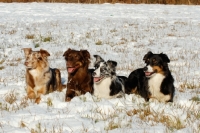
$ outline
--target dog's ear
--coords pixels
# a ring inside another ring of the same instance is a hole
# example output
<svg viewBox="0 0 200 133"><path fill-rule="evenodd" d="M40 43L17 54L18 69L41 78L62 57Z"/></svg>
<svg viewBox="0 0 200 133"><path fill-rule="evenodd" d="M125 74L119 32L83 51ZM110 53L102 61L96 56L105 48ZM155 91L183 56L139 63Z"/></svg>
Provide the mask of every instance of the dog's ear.
<svg viewBox="0 0 200 133"><path fill-rule="evenodd" d="M104 62L104 60L101 56L97 55L93 55L96 59L95 63L100 62Z"/></svg>
<svg viewBox="0 0 200 133"><path fill-rule="evenodd" d="M25 56L26 58L32 51L32 49L30 48L23 48Z"/></svg>
<svg viewBox="0 0 200 133"><path fill-rule="evenodd" d="M80 50L84 58L90 59L90 53L86 50Z"/></svg>
<svg viewBox="0 0 200 133"><path fill-rule="evenodd" d="M144 62L147 63L149 59L153 54L150 50L143 58Z"/></svg>
<svg viewBox="0 0 200 133"><path fill-rule="evenodd" d="M170 63L170 60L166 54L160 53L160 56L164 62L169 63Z"/></svg>
<svg viewBox="0 0 200 133"><path fill-rule="evenodd" d="M40 52L43 57L47 57L51 55L45 50L41 49L40 48Z"/></svg>
<svg viewBox="0 0 200 133"><path fill-rule="evenodd" d="M90 53L86 50L80 50L81 53L83 57L85 63L86 62L88 65L90 62Z"/></svg>
<svg viewBox="0 0 200 133"><path fill-rule="evenodd" d="M115 61L109 60L108 59L107 64L112 67L116 67L117 66L117 62Z"/></svg>
<svg viewBox="0 0 200 133"><path fill-rule="evenodd" d="M65 51L63 55L64 56L69 56L67 55L71 52L69 51L72 51L69 47L68 50Z"/></svg>

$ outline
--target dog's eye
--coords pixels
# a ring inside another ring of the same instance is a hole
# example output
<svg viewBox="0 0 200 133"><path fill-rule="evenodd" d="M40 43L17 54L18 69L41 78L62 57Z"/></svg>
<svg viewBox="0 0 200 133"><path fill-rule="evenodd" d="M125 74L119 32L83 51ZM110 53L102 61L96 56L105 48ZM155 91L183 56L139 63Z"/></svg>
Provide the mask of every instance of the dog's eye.
<svg viewBox="0 0 200 133"><path fill-rule="evenodd" d="M67 56L70 58L73 56L70 54Z"/></svg>
<svg viewBox="0 0 200 133"><path fill-rule="evenodd" d="M78 57L77 54L74 54L73 57L76 58Z"/></svg>
<svg viewBox="0 0 200 133"><path fill-rule="evenodd" d="M39 56L38 60L42 60L41 56L40 58Z"/></svg>
<svg viewBox="0 0 200 133"><path fill-rule="evenodd" d="M79 56L77 55L73 56L77 59L79 59Z"/></svg>
<svg viewBox="0 0 200 133"><path fill-rule="evenodd" d="M146 63L149 63L150 61L149 57L146 61Z"/></svg>
<svg viewBox="0 0 200 133"><path fill-rule="evenodd" d="M104 72L105 70L106 72L106 68L107 67L104 66L100 67L100 71Z"/></svg>
<svg viewBox="0 0 200 133"><path fill-rule="evenodd" d="M93 66L95 67L96 70L99 66L100 65L98 65Z"/></svg>
<svg viewBox="0 0 200 133"><path fill-rule="evenodd" d="M155 64L158 62L156 61L158 60L154 59L151 61Z"/></svg>

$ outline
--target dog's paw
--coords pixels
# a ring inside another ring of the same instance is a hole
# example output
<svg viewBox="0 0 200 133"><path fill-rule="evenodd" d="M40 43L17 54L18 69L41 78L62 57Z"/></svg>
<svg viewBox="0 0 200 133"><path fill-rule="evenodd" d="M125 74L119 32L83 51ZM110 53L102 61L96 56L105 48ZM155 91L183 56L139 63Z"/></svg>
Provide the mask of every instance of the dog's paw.
<svg viewBox="0 0 200 133"><path fill-rule="evenodd" d="M37 99L36 97L35 103L39 104L41 99L39 96Z"/></svg>
<svg viewBox="0 0 200 133"><path fill-rule="evenodd" d="M121 98L125 96L125 95L122 91L120 92L116 95L116 98Z"/></svg>
<svg viewBox="0 0 200 133"><path fill-rule="evenodd" d="M124 96L121 95L119 95L115 98L122 98Z"/></svg>
<svg viewBox="0 0 200 133"><path fill-rule="evenodd" d="M149 102L155 102L155 103L159 102L158 99L157 99L153 97L152 96L149 100Z"/></svg>
<svg viewBox="0 0 200 133"><path fill-rule="evenodd" d="M71 98L70 97L66 97L65 101L68 102L72 101L71 100Z"/></svg>
<svg viewBox="0 0 200 133"><path fill-rule="evenodd" d="M28 98L31 99L35 99L36 97L35 93L33 92L29 92L28 94Z"/></svg>

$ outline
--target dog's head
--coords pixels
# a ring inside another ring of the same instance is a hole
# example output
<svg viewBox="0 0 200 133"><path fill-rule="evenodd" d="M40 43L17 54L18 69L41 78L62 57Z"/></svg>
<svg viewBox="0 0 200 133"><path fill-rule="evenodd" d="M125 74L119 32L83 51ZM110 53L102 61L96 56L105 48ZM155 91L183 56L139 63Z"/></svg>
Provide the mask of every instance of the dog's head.
<svg viewBox="0 0 200 133"><path fill-rule="evenodd" d="M25 68L31 69L35 69L39 67L41 68L45 68L49 65L48 62L47 57L51 55L45 50L41 49L39 50L41 51L32 51L32 49L30 48L24 48L25 58L26 58L24 64L27 67Z"/></svg>
<svg viewBox="0 0 200 133"><path fill-rule="evenodd" d="M105 61L98 55L94 55L94 56L96 59L95 63L94 64L95 69L92 75L93 75L93 79L95 83L97 83L101 82L104 78L108 77L112 77L112 76L116 75L116 70L117 62L111 60Z"/></svg>
<svg viewBox="0 0 200 133"><path fill-rule="evenodd" d="M83 50L77 51L78 50L73 50L69 48L68 50L64 52L63 56L64 56L66 61L66 65L68 73L74 73L81 67L88 67L90 62L90 54L87 50Z"/></svg>
<svg viewBox="0 0 200 133"><path fill-rule="evenodd" d="M158 54L154 54L150 51L144 56L143 60L145 61L146 65L146 67L144 67L144 70L146 77L151 77L155 75L157 73L159 73L164 74L167 69L168 71L168 64L170 61L170 60L167 55L162 53Z"/></svg>

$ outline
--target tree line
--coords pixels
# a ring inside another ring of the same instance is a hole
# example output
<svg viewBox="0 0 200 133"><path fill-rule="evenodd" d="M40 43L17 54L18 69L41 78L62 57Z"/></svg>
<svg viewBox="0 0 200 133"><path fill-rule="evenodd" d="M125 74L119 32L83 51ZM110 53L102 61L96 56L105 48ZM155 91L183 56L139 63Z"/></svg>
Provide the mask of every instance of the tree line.
<svg viewBox="0 0 200 133"><path fill-rule="evenodd" d="M200 5L200 0L0 0L0 2L8 3L17 2L27 3L28 2L40 2L57 3L82 3L95 4L112 3L112 4L117 3L135 4L142 4L140 3L149 4L164 4L181 5L181 4L188 5Z"/></svg>

